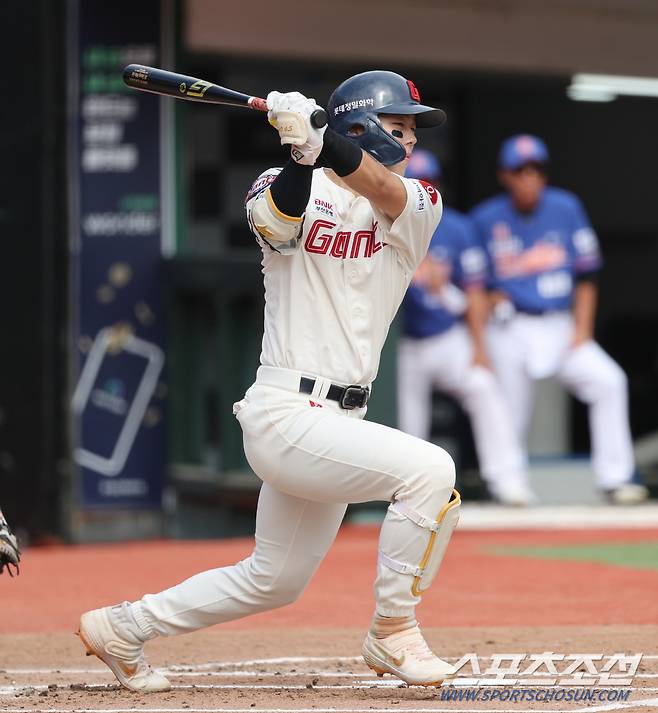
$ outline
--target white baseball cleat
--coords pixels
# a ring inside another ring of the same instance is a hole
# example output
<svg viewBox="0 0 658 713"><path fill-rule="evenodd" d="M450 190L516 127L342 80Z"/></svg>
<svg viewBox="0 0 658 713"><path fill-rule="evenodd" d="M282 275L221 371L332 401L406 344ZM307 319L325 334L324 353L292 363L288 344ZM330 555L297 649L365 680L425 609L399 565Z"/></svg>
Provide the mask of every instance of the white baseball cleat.
<svg viewBox="0 0 658 713"><path fill-rule="evenodd" d="M613 504L620 505L636 505L648 499L649 495L649 491L644 485L635 483L626 483L614 489L607 491L608 497Z"/></svg>
<svg viewBox="0 0 658 713"><path fill-rule="evenodd" d="M417 625L409 629L392 634L383 639L377 639L369 632L363 644L362 655L367 665L379 676L385 673L391 673L410 685L438 686L446 679L455 675L456 669L451 665L435 656L428 646Z"/></svg>
<svg viewBox="0 0 658 713"><path fill-rule="evenodd" d="M488 485L494 498L498 504L515 507L523 507L536 505L538 501L537 497L527 483L520 481L511 481Z"/></svg>
<svg viewBox="0 0 658 713"><path fill-rule="evenodd" d="M95 655L108 666L122 685L131 691L149 693L167 691L171 688L170 682L163 676L152 669L146 660L143 651L143 642L119 623L118 617L111 606L86 612L81 618L78 634L87 651L87 655Z"/></svg>

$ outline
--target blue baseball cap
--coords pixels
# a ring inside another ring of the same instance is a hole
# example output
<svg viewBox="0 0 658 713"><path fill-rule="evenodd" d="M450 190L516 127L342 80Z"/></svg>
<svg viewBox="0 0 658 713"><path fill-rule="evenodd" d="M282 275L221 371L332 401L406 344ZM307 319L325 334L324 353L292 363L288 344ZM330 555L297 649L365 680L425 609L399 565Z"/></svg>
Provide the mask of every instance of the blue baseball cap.
<svg viewBox="0 0 658 713"><path fill-rule="evenodd" d="M442 172L441 166L437 157L432 153L424 149L418 148L413 151L405 172L405 177L416 179L427 179L431 181L435 181L441 178Z"/></svg>
<svg viewBox="0 0 658 713"><path fill-rule="evenodd" d="M544 164L548 162L549 156L546 144L539 138L535 136L527 134L521 134L510 137L502 143L499 153L498 162L500 168L507 170L515 170L529 163Z"/></svg>

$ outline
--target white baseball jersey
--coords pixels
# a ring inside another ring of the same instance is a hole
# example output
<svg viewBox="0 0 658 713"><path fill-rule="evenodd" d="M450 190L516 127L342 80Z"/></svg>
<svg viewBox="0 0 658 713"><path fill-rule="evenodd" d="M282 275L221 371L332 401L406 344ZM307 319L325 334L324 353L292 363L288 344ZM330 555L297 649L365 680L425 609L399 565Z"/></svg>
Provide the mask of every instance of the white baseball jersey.
<svg viewBox="0 0 658 713"><path fill-rule="evenodd" d="M440 195L433 186L424 182L400 177L407 191L407 203L402 213L393 223L366 199L334 183L322 169L314 169L310 199L307 205L301 234L293 246L270 245L254 226L249 213L255 197L272 183L281 169L274 168L264 172L253 185L246 198L246 208L250 226L263 250L263 267L266 302L261 360L262 365L293 369L321 376L345 384L369 385L376 378L382 349L390 326L416 268L426 254L429 242L441 217L442 205Z"/></svg>

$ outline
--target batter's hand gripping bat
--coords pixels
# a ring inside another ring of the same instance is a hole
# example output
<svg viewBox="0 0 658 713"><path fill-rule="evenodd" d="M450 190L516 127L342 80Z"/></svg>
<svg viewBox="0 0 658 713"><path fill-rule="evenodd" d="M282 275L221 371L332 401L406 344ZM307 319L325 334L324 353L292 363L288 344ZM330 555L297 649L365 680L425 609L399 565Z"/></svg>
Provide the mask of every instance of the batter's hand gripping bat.
<svg viewBox="0 0 658 713"><path fill-rule="evenodd" d="M267 107L265 99L245 94L196 78L157 68L136 64L130 64L123 69L123 79L125 84L136 89L193 101L197 101L237 107L249 108L260 111L267 112ZM311 124L316 128L321 128L327 124L327 116L325 110L317 109L311 116Z"/></svg>

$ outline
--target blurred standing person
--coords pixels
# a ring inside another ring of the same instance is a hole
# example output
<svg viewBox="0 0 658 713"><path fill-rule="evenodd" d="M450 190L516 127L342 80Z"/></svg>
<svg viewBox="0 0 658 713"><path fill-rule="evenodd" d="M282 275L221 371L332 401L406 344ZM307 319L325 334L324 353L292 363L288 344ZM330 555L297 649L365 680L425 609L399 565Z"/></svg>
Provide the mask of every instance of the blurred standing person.
<svg viewBox="0 0 658 713"><path fill-rule="evenodd" d="M512 413L519 437L525 442L533 401L533 381L554 376L574 395L588 405L593 467L598 486L616 504L632 504L646 499L648 492L644 486L632 482L635 468L628 413L627 380L624 371L593 339L597 298L597 277L602 264L598 240L580 200L570 192L547 185L548 150L543 140L531 135L517 135L505 140L500 149L498 178L505 191L477 205L471 213L489 261L495 316L490 331L490 355Z"/></svg>
<svg viewBox="0 0 658 713"><path fill-rule="evenodd" d="M484 330L488 312L488 299L485 291L486 257L478 243L470 219L457 211L444 206L443 217L431 240L427 255L415 273L403 303L403 332L398 351L398 395L399 425L401 430L426 440L430 438L432 390L436 387L456 398L470 418L481 473L493 497L499 502L512 505L527 505L535 500L528 484L523 457L505 402L492 371L486 352ZM434 153L416 148L409 161L405 177L427 181L438 189L442 173L440 164Z"/></svg>
<svg viewBox="0 0 658 713"><path fill-rule="evenodd" d="M20 552L16 536L12 532L1 510L0 511L0 574L7 568L9 575L13 576L11 567L15 567L17 574L19 570Z"/></svg>

